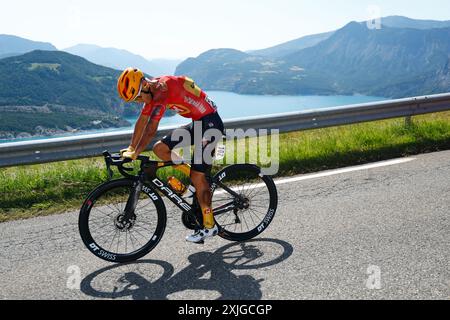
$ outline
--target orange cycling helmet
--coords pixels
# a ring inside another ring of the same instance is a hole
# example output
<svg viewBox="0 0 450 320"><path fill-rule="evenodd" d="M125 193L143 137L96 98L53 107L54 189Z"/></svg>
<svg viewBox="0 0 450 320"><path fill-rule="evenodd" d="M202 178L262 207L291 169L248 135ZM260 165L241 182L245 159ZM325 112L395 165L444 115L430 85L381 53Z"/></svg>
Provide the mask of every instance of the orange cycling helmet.
<svg viewBox="0 0 450 320"><path fill-rule="evenodd" d="M121 75L118 80L117 87L120 97L127 102L135 101L140 94L142 80L145 78L144 73L140 70L136 68L132 68L130 67L123 71Z"/></svg>

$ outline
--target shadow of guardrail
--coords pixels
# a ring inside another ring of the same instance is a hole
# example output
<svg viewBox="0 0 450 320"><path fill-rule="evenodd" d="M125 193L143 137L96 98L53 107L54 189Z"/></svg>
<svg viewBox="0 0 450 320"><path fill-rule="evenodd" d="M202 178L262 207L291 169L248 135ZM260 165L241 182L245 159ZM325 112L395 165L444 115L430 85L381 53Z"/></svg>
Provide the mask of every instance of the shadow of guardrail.
<svg viewBox="0 0 450 320"><path fill-rule="evenodd" d="M285 241L272 239L259 239L241 243L231 243L213 252L199 252L188 257L190 264L175 274L175 267L168 262L157 260L144 260L129 264L113 265L99 270L85 277L81 283L81 291L87 295L98 298L117 299L152 300L158 300L177 299L181 296L186 299L193 299L192 296L213 300L258 300L262 299L261 283L265 279L257 279L243 270L255 270L270 267L281 263L289 258L293 252L293 247ZM239 275L235 274L232 270L240 270Z"/></svg>

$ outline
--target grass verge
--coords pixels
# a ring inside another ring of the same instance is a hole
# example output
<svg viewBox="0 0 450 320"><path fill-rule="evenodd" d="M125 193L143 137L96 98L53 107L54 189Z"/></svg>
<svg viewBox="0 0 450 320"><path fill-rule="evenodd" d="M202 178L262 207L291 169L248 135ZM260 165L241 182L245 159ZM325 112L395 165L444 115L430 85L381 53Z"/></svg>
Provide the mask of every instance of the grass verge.
<svg viewBox="0 0 450 320"><path fill-rule="evenodd" d="M406 126L403 118L321 129L289 133L280 135L280 159L279 176L308 173L412 155L450 149L450 112L445 112L414 117L412 125ZM0 222L28 218L79 209L86 195L94 188L107 179L102 157L45 164L0 169ZM164 178L175 173L171 169L164 169L160 176Z"/></svg>

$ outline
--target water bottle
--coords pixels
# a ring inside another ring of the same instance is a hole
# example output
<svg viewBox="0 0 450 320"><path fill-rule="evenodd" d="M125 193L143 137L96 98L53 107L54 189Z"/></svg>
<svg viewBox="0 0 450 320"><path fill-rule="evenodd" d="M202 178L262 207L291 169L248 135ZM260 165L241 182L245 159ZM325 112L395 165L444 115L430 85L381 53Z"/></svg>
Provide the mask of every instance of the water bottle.
<svg viewBox="0 0 450 320"><path fill-rule="evenodd" d="M179 180L175 177L173 176L168 179L168 183L175 192L179 194L183 194L185 193L187 189L185 185Z"/></svg>

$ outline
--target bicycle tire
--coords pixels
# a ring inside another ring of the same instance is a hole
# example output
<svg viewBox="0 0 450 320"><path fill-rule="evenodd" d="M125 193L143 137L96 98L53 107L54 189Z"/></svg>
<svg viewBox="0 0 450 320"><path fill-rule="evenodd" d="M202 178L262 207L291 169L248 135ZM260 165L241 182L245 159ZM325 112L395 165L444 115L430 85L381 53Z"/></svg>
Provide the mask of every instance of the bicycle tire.
<svg viewBox="0 0 450 320"><path fill-rule="evenodd" d="M252 239L265 231L272 221L276 213L278 202L278 196L277 189L272 177L261 174L261 170L258 166L250 164L239 164L229 166L217 173L213 178L212 190L213 200L213 212L217 207L217 201L214 197L219 188L218 183L223 183L229 187L233 187L233 185L227 185L227 178L232 184L234 179L240 178L246 180L246 176L244 172L250 173L256 181L249 184L254 184L255 188L267 191L268 197L267 206L267 210L257 208L251 209L255 205L252 198L248 209L238 212L241 228L239 233L237 229L238 223L232 232L230 225L226 225L221 216L215 216L215 220L220 230L219 236L227 240L240 242ZM258 221L253 228L246 228L249 230L243 230L243 221L248 225L245 214L254 222L256 218ZM234 215L232 211L223 215L228 215L232 219ZM247 184L242 185L241 193L245 196L242 190L245 190ZM261 214L254 214L257 210ZM227 194L226 190L221 192ZM239 185L236 189L240 189Z"/></svg>
<svg viewBox="0 0 450 320"><path fill-rule="evenodd" d="M156 247L161 239L164 233L167 221L166 209L163 201L156 191L151 187L146 184L141 193L142 198L149 199L148 203L154 205L157 220L153 234L149 234L147 242L132 252L120 253L104 248L92 234L90 223L90 219L93 209L102 197L106 195L110 192L113 194L114 190L121 188L125 190L133 188L133 179L121 179L107 182L99 186L88 195L81 208L79 216L79 231L83 242L90 252L101 259L111 262L118 263L125 263L135 261L146 255ZM105 206L103 206L101 213L112 219L115 213L111 212L109 215L104 213ZM132 228L136 227L137 231L137 224L125 231L131 233ZM115 204L119 209L116 213L121 214L119 205ZM111 224L114 224L117 218L111 220ZM111 208L107 202L106 207ZM136 221L140 218L137 214ZM142 230L138 233L142 234L144 231ZM128 248L125 243L125 250ZM145 211L149 212L148 207ZM108 228L112 226L107 224ZM116 248L119 248L119 242ZM121 234L119 233L119 241ZM120 233L120 230L115 231ZM131 242L133 242L130 235Z"/></svg>

